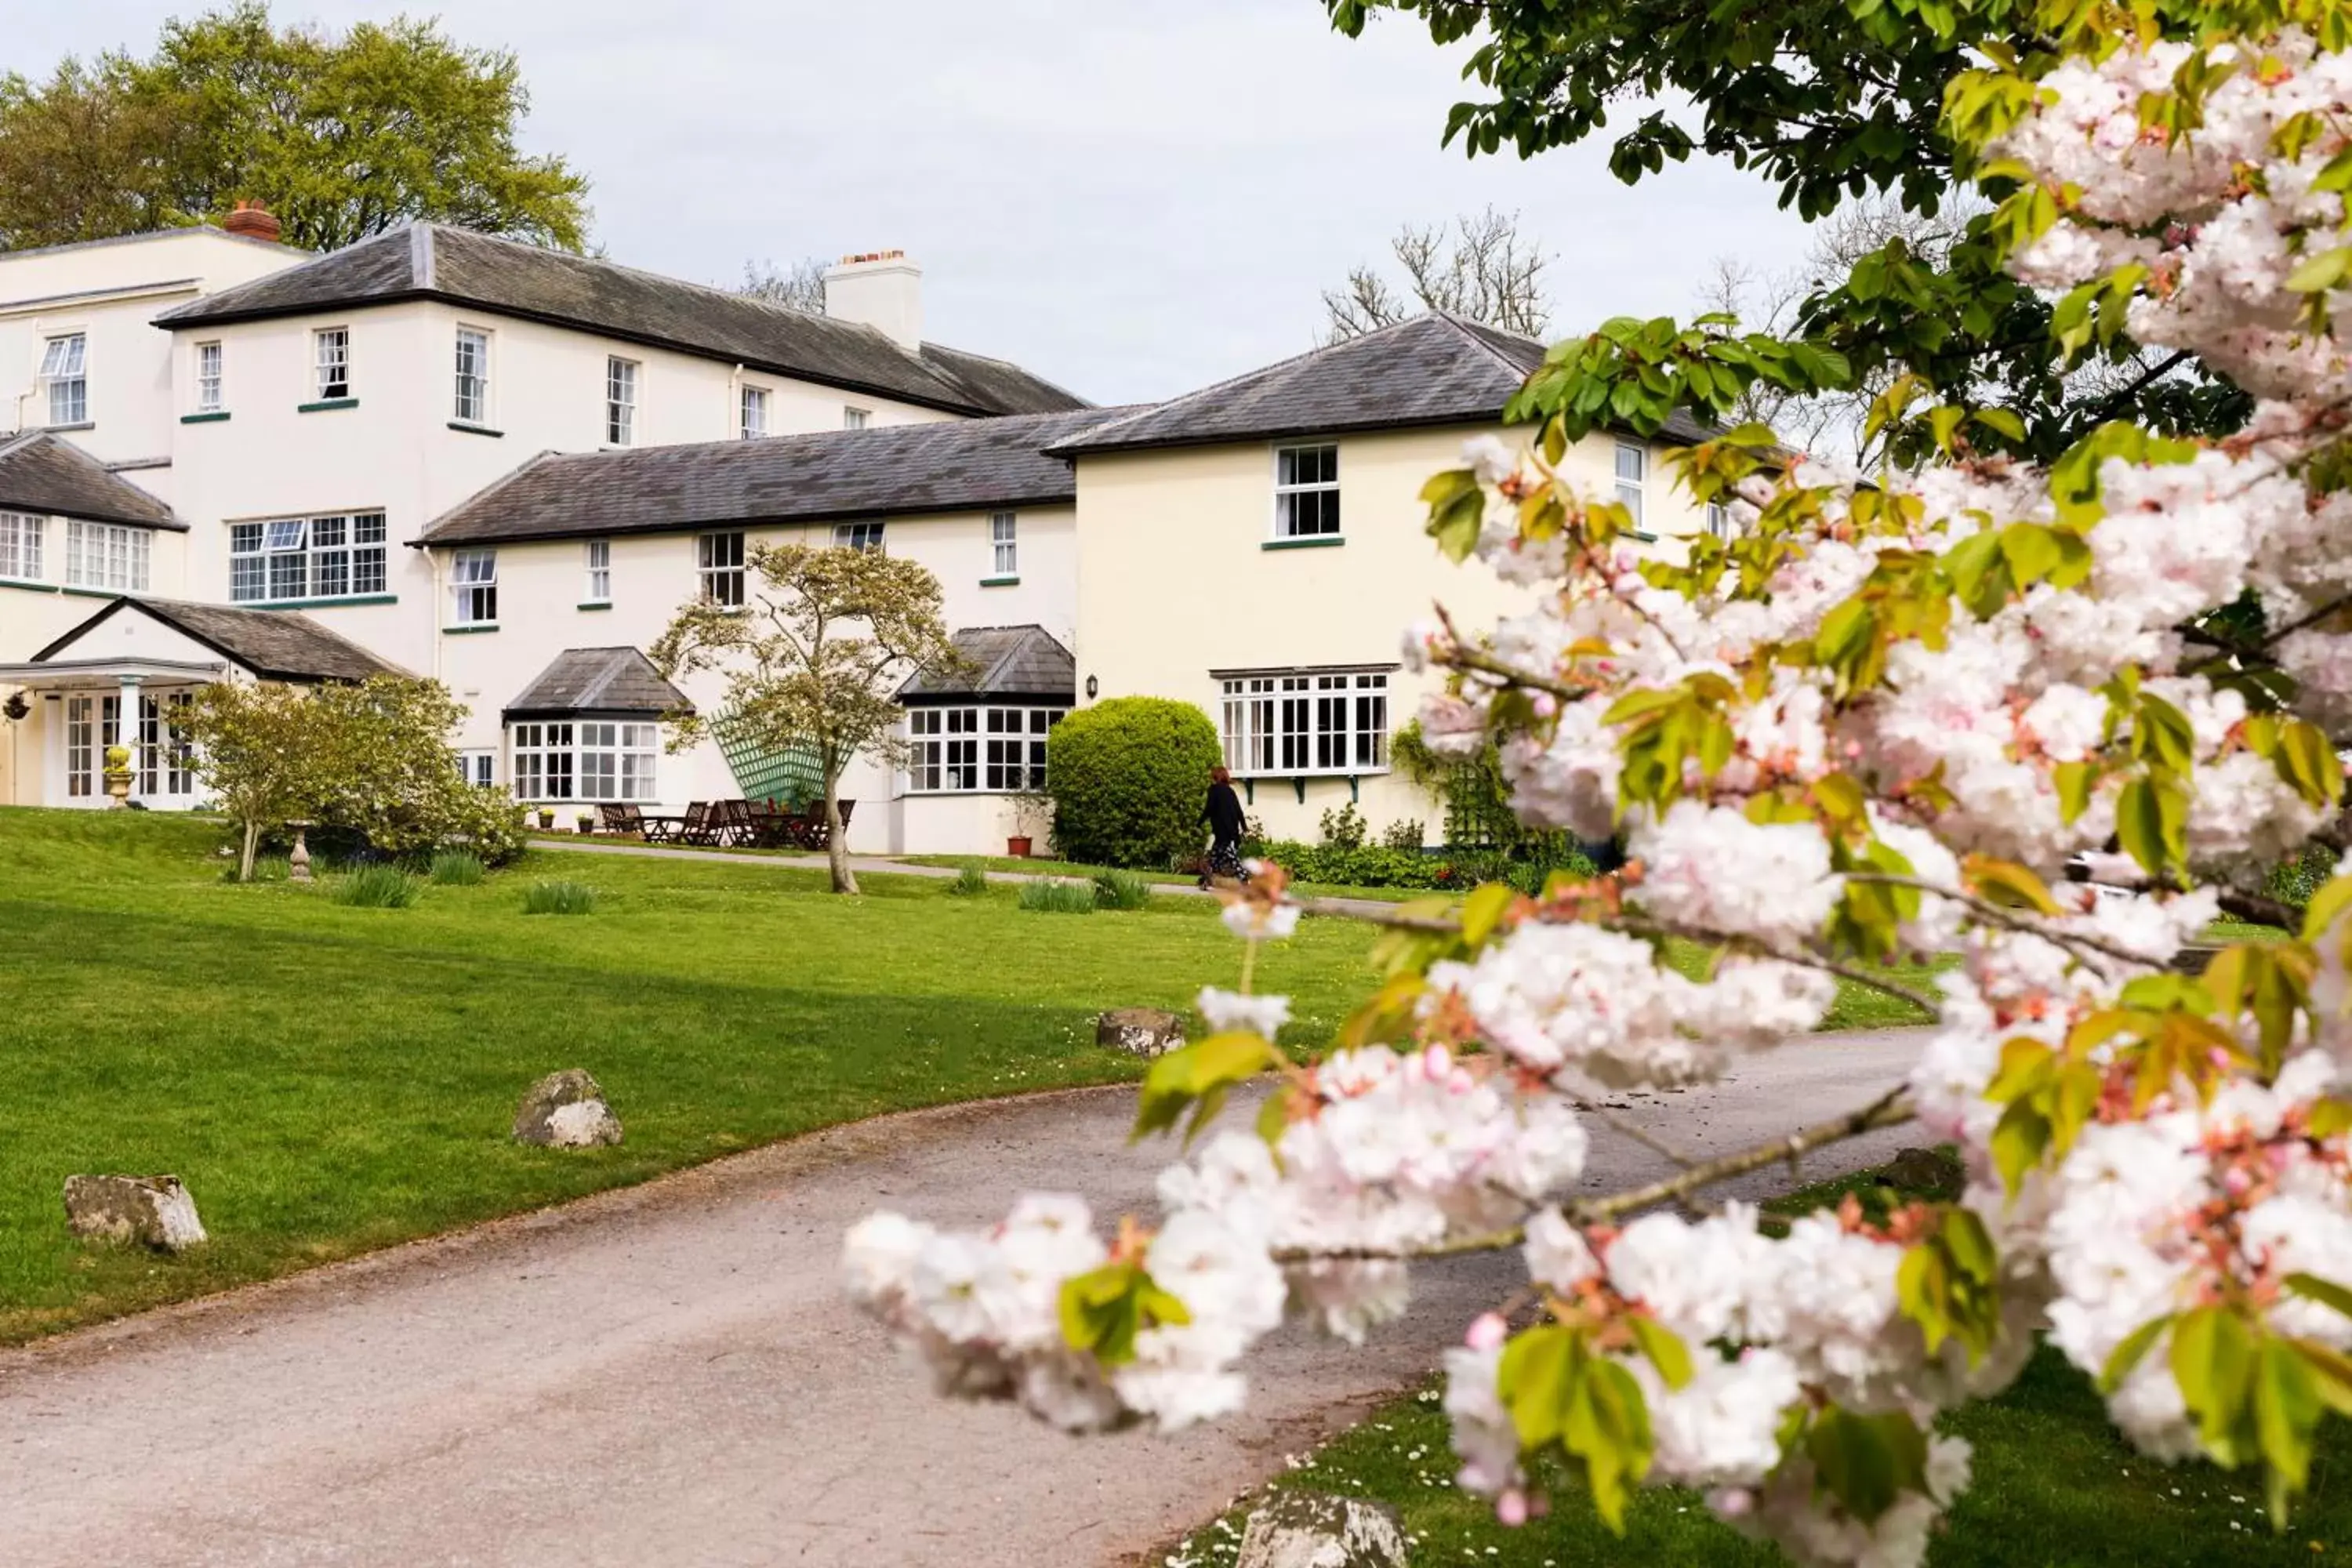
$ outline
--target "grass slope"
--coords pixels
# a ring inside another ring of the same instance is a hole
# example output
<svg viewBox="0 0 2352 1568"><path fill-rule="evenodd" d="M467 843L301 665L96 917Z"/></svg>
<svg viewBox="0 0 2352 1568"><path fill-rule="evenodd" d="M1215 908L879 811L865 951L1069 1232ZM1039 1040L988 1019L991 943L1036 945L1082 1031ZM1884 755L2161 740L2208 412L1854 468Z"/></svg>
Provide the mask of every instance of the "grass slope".
<svg viewBox="0 0 2352 1568"><path fill-rule="evenodd" d="M952 900L939 880L872 877L856 900L825 894L820 873L695 862L540 855L475 887L428 886L408 910L343 908L322 888L223 883L211 826L145 814L0 811L0 940L6 1005L0 1012L0 1342L123 1312L612 1186L776 1139L878 1112L1006 1092L1132 1079L1138 1066L1093 1044L1092 1017L1107 1005L1184 1006L1204 979L1233 983L1239 952L1206 901L1155 900L1146 910L1063 921L1018 912L1012 887ZM66 1239L58 1193L70 1172L177 1173L189 1183L215 1243L177 1260L85 1249ZM1368 927L1323 921L1260 957L1260 984L1296 994L1301 1040L1326 1034L1370 985ZM521 1090L543 1073L580 1065L599 1077L628 1130L620 1149L558 1152L514 1147L507 1131ZM594 912L560 921L523 913L523 889L551 874L593 887Z"/></svg>

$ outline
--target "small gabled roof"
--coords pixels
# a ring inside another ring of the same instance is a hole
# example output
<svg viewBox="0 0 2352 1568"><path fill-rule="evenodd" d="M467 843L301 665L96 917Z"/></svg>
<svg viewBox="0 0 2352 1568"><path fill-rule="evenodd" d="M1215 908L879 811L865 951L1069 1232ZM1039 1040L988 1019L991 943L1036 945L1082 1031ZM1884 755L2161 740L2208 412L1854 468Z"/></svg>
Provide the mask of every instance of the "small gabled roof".
<svg viewBox="0 0 2352 1568"><path fill-rule="evenodd" d="M1075 657L1069 649L1038 625L959 629L951 635L950 643L970 665L971 672L943 680L927 674L918 675L900 689L899 700L917 705L974 698L1019 699L1075 705L1076 690Z"/></svg>
<svg viewBox="0 0 2352 1568"><path fill-rule="evenodd" d="M692 702L657 671L644 653L632 646L565 649L503 711L507 721L538 718L604 717L625 719L657 719L668 714L694 712Z"/></svg>
<svg viewBox="0 0 2352 1568"><path fill-rule="evenodd" d="M1062 456L1434 426L1496 423L1507 401L1544 360L1545 344L1441 312L1431 312L1294 357L1097 426L1052 448ZM1698 423L1678 414L1662 433L1670 440L1696 442L1708 434Z"/></svg>
<svg viewBox="0 0 2352 1568"><path fill-rule="evenodd" d="M47 662L100 624L121 613L144 614L207 647L262 679L305 683L324 681L358 682L377 675L404 676L409 673L298 612L246 608L127 596L118 598L35 655L32 663Z"/></svg>
<svg viewBox="0 0 2352 1568"><path fill-rule="evenodd" d="M71 441L47 431L37 429L0 441L0 509L182 531L188 531L163 500L119 476Z"/></svg>
<svg viewBox="0 0 2352 1568"><path fill-rule="evenodd" d="M583 454L543 454L429 523L415 542L426 546L509 542L765 524L821 522L927 512L1008 510L1075 501L1075 479L1067 462L1044 455L1044 448L1123 411L1090 409L1074 413L934 423Z"/></svg>
<svg viewBox="0 0 2352 1568"><path fill-rule="evenodd" d="M210 294L160 314L155 323L172 330L431 299L743 365L755 370L971 416L1085 407L1085 401L1015 366L928 344L912 353L878 330L605 261L446 225L417 221L300 265Z"/></svg>

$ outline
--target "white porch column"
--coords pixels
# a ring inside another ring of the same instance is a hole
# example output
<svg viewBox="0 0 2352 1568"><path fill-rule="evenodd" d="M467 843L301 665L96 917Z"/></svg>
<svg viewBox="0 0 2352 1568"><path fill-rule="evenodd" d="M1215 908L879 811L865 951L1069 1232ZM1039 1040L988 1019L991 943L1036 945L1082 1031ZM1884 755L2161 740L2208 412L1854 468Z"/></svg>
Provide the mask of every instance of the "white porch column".
<svg viewBox="0 0 2352 1568"><path fill-rule="evenodd" d="M139 795L138 782L141 772L139 738L141 677L127 674L119 677L118 710L115 734L110 743L126 748L128 766L132 775L132 795Z"/></svg>

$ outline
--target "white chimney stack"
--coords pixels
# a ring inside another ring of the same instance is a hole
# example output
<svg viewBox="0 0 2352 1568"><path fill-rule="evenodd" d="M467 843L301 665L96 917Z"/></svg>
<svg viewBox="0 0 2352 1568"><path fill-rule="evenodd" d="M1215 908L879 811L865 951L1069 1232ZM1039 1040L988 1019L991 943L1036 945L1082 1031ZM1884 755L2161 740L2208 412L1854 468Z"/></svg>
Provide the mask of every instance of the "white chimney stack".
<svg viewBox="0 0 2352 1568"><path fill-rule="evenodd" d="M893 250L846 256L824 274L825 312L828 317L876 328L910 353L919 352L922 339L921 269L900 250Z"/></svg>

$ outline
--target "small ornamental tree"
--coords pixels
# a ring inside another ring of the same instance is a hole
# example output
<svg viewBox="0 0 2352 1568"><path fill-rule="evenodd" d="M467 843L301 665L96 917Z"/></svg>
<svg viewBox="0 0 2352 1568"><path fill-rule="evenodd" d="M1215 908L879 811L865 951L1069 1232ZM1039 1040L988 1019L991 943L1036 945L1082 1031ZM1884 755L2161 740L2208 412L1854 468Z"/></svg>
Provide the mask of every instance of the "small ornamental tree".
<svg viewBox="0 0 2352 1568"><path fill-rule="evenodd" d="M315 729L328 750L318 813L320 820L362 832L374 848L393 857L422 863L445 847L463 847L493 867L516 858L524 842L520 805L500 790L469 784L454 765L449 738L468 711L437 681L380 675L358 685L321 687L310 698Z"/></svg>
<svg viewBox="0 0 2352 1568"><path fill-rule="evenodd" d="M1274 1046L1290 1000L1250 994L1255 944L1291 935L1302 912L1274 872L1231 897L1224 921L1244 942L1239 988L1200 993L1208 1035L1151 1063L1136 1132L1184 1131L1189 1154L1159 1181L1163 1220L1102 1232L1078 1198L1035 1194L979 1235L877 1214L847 1238L851 1293L936 1364L940 1388L1009 1399L1068 1429L1195 1423L1240 1407L1246 1355L1288 1312L1352 1342L1406 1308L1415 1258L1509 1250L1526 1268L1445 1357L1458 1484L1523 1523L1563 1469L1620 1530L1633 1487L1675 1483L1801 1564L1914 1568L1969 1479L1969 1447L1938 1415L2005 1389L2044 1342L2095 1384L2122 1436L2147 1455L2252 1472L2281 1528L2310 1484L2323 1424L2352 1413L2352 876L2326 882L2298 911L2249 889L2309 837L2344 838L2342 740L2352 733L2352 383L2338 310L2352 310L2352 5L2328 0L2135 4L1853 0L1850 27L1918 37L1889 59L1933 64L1959 20L2008 17L2025 45L1948 54L1940 131L1994 205L1979 232L1992 260L2049 308L2060 359L2110 333L2197 360L2255 399L2242 433L2200 441L2118 422L2067 437L2044 468L2013 410L1940 403L1929 384L1896 377L1868 422L1908 422L1913 457L1861 473L1787 459L1768 429L1734 428L1680 459L1681 482L1736 524L1668 553L1638 548L1625 508L1560 465L1585 432L1663 397L1713 406L1780 363L1707 332L1698 392L1643 360L1679 333L1629 324L1558 351L1512 403L1526 448L1481 438L1424 489L1435 544L1541 591L1490 629L1439 619L1407 635L1406 662L1443 678L1419 719L1433 750L1474 756L1490 744L1528 825L1627 842L1625 872L1389 915L1381 986L1307 1064ZM1590 1089L1706 1080L1820 1024L1843 979L1906 998L1933 1017L1908 1071L1844 1113L1613 1194L1587 1184ZM1877 1129L1910 1123L1961 1151L1965 1192L1872 1218L1856 1203L1766 1227L1748 1204L1701 1205L1710 1187ZM1604 26L1631 7L1436 3L1448 25ZM2221 945L2194 977L2170 965L2222 913L2278 926L2277 941ZM2131 899L2100 899L2062 874L2113 839ZM1261 1072L1279 1079L1251 1127L1214 1126L1233 1087ZM1575 57L1498 48L1483 60L1573 72ZM1918 989L1885 966L1958 958ZM1714 954L1696 977L1667 962L1675 940ZM1607 96L1570 74L1562 89L1590 116ZM1706 7L1720 29L1771 12Z"/></svg>
<svg viewBox="0 0 2352 1568"><path fill-rule="evenodd" d="M750 602L736 607L701 599L684 607L648 655L667 678L712 669L725 676L729 721L754 744L774 753L806 747L816 755L827 818L832 890L856 893L839 811L839 781L861 752L895 764L907 754L896 692L918 674L953 678L967 667L950 641L938 579L918 563L876 551L757 543L749 552ZM671 751L685 750L706 737L710 721L698 714L672 716Z"/></svg>
<svg viewBox="0 0 2352 1568"><path fill-rule="evenodd" d="M313 816L322 798L332 744L306 691L288 686L219 682L203 688L173 714L172 728L193 747L193 770L241 834L238 880L250 881L261 835L287 821Z"/></svg>
<svg viewBox="0 0 2352 1568"><path fill-rule="evenodd" d="M1054 804L1053 843L1061 858L1089 864L1162 868L1202 847L1201 815L1211 772L1223 760L1218 734L1204 712L1192 704L1156 697L1115 698L1072 712L1053 728L1047 744L1047 793Z"/></svg>

